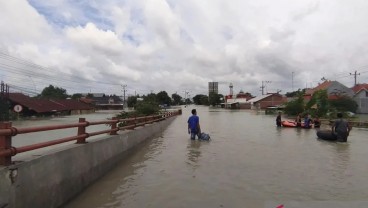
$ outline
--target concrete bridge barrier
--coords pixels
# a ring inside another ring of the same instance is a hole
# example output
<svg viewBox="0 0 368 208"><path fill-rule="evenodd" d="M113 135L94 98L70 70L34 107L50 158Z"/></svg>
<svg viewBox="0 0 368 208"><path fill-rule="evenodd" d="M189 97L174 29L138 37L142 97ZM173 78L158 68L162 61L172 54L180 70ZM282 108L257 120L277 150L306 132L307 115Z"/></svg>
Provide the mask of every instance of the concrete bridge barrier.
<svg viewBox="0 0 368 208"><path fill-rule="evenodd" d="M110 135L97 139L89 141L84 144L72 144L50 151L40 156L24 161L15 163L9 166L0 167L0 208L27 207L59 207L67 202L80 193L89 185L105 174L115 166L124 156L127 151L144 141L160 134L176 117L169 117L162 121L150 124L131 130L123 131L117 135Z"/></svg>

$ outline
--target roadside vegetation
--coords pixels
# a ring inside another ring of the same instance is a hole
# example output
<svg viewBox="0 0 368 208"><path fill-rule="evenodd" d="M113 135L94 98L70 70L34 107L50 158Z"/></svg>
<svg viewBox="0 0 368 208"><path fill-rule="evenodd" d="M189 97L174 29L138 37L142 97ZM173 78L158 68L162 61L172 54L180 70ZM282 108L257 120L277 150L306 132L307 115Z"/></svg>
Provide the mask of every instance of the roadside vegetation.
<svg viewBox="0 0 368 208"><path fill-rule="evenodd" d="M295 94L296 98L293 100L286 103L285 106L284 112L290 116L294 116L300 113L300 114L304 115L308 113L313 117L317 117L329 119L335 119L337 112L343 112L345 117L350 117L349 113L356 113L357 108L358 106L356 102L351 98L344 96L337 96L337 98L329 100L326 90L319 90L314 93L312 97L308 102L304 102L304 91L299 91Z"/></svg>

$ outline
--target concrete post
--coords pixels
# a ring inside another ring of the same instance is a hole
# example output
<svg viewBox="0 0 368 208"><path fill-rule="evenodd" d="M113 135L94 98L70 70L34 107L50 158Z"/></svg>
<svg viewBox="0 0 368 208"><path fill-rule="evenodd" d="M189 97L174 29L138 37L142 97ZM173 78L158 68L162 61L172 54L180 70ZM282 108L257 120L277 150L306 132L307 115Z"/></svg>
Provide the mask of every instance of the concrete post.
<svg viewBox="0 0 368 208"><path fill-rule="evenodd" d="M10 149L12 144L12 139L11 141L12 136L11 135L5 136L0 135L0 151L3 150ZM3 166L11 165L12 161L11 159L11 155L9 156L0 156L0 165L5 165ZM10 122L0 122L0 129L9 129L12 127L12 123Z"/></svg>
<svg viewBox="0 0 368 208"><path fill-rule="evenodd" d="M85 134L86 132L86 126L79 126L78 129L78 136L81 135ZM86 138L81 138L79 139L78 139L76 143L79 144L87 143L85 142ZM86 121L86 119L84 118L79 118L79 123L85 123Z"/></svg>
<svg viewBox="0 0 368 208"><path fill-rule="evenodd" d="M110 135L117 135L117 129L116 131L118 120L118 118L117 117L113 117L112 120L117 120L117 121L111 124L111 128Z"/></svg>

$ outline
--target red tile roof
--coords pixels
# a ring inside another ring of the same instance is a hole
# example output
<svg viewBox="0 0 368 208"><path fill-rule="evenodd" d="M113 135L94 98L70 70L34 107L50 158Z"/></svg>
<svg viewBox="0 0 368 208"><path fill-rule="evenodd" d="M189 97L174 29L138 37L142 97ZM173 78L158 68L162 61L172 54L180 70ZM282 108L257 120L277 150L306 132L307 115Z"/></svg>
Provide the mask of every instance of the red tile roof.
<svg viewBox="0 0 368 208"><path fill-rule="evenodd" d="M354 92L355 93L356 93L363 89L368 90L368 84L359 84L355 85L355 86L351 88Z"/></svg>
<svg viewBox="0 0 368 208"><path fill-rule="evenodd" d="M32 110L38 113L53 112L57 111L78 110L85 110L92 109L92 107L86 104L79 102L75 100L52 100L33 98L27 96L21 93L9 93L9 99L13 102L24 106L31 110Z"/></svg>
<svg viewBox="0 0 368 208"><path fill-rule="evenodd" d="M328 88L332 83L332 81L327 80L325 81L324 82L320 84L316 87L315 88L306 90L305 94L310 95L311 95L315 92L319 90L324 90Z"/></svg>

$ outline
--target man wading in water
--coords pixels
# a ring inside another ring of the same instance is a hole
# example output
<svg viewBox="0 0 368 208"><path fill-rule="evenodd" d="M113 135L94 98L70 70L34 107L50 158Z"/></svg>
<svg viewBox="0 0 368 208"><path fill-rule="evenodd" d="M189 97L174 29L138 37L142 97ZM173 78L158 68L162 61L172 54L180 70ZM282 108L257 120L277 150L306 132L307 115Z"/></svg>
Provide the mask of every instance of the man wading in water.
<svg viewBox="0 0 368 208"><path fill-rule="evenodd" d="M347 138L349 135L349 131L350 133L351 128L346 120L342 119L342 113L338 113L337 115L338 119L335 122L332 127L332 133L337 136L337 141L342 142L347 142Z"/></svg>
<svg viewBox="0 0 368 208"><path fill-rule="evenodd" d="M197 135L199 139L200 132L201 133L199 121L199 117L197 115L196 109L192 109L192 116L189 117L188 122L188 132L191 136L191 140L195 140L195 136Z"/></svg>

